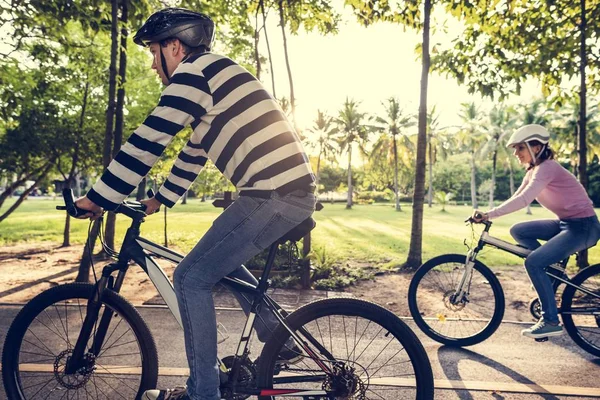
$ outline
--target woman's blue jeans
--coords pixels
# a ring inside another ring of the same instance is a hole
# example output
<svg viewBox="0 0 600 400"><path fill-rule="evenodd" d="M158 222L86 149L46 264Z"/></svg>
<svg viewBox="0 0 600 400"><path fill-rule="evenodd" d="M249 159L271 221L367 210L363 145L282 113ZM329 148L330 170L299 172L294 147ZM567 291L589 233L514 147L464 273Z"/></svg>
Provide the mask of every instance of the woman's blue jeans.
<svg viewBox="0 0 600 400"><path fill-rule="evenodd" d="M597 217L593 217L562 220L539 220L517 223L510 228L510 235L521 245L532 250L525 260L525 268L538 295L541 305L543 318L547 323L555 324L559 323L555 295L550 278L545 272L545 268L551 264L559 262L574 253L594 246L600 237L600 224ZM544 245L540 244L539 240L547 241Z"/></svg>
<svg viewBox="0 0 600 400"><path fill-rule="evenodd" d="M188 397L195 400L220 400L219 385L219 374L217 362L217 332L214 305L211 291L214 285L227 275L239 269L242 264L269 246L312 214L315 206L315 195L302 191L295 191L282 197L275 193L269 198L261 198L246 196L241 196L216 219L211 227L194 248L180 263L174 273L174 286L182 319L186 352L191 375L187 382Z"/></svg>

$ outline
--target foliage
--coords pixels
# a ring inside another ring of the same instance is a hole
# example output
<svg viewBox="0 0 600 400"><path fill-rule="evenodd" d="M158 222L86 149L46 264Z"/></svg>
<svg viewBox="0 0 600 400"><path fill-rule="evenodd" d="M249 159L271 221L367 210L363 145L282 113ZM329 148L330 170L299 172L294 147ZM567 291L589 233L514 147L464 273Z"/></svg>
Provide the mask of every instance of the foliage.
<svg viewBox="0 0 600 400"><path fill-rule="evenodd" d="M452 48L440 52L433 59L434 68L449 73L467 86L471 93L478 92L485 96L504 98L514 92L519 93L525 80L534 77L539 78L546 94L554 89L560 99L564 95L560 86L579 74L580 25L581 19L580 2L565 0L546 1L542 0L518 0L503 2L486 0L475 2L447 2L447 11L460 19L465 29L454 39ZM587 0L587 54L596 56L600 50L600 0ZM597 91L600 87L600 58L590 57L588 65L588 75L590 87Z"/></svg>

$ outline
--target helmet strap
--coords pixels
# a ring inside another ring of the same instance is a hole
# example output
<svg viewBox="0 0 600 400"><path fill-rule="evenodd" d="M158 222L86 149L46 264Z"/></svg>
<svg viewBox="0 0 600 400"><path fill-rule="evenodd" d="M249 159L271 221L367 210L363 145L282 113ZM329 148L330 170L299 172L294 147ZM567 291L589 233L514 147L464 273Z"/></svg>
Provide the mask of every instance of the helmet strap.
<svg viewBox="0 0 600 400"><path fill-rule="evenodd" d="M543 144L541 149L539 153L536 155L533 151L529 144L529 142L525 142L529 152L532 159L531 165L535 165L538 159L545 150L546 148L546 144Z"/></svg>
<svg viewBox="0 0 600 400"><path fill-rule="evenodd" d="M162 44L161 46L159 42L159 48L161 60L161 65L164 73L166 77L169 82L171 77L167 67L166 59L165 58L162 49Z"/></svg>

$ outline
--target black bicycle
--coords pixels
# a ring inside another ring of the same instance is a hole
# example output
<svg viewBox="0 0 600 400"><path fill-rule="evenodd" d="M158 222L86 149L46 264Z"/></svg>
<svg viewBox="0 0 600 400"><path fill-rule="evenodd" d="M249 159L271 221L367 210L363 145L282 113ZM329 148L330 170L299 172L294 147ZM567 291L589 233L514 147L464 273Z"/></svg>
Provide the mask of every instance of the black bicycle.
<svg viewBox="0 0 600 400"><path fill-rule="evenodd" d="M357 299L331 298L313 302L288 315L266 292L269 285L268 277L279 245L287 241L297 241L315 227L315 221L309 218L275 242L270 249L258 287L228 276L220 283L251 297L252 303L235 355L219 360L222 396L227 399L244 399L253 395L263 399L282 397L309 399L433 399L433 377L428 357L417 337L398 317L378 305ZM176 319L182 324L172 284L152 256L158 256L176 263L184 259L182 255L140 237L140 227L146 217L143 205L137 202L125 202L115 211L132 219L116 261L104 267L101 277L93 284L72 283L54 287L36 296L19 312L8 331L2 355L2 374L8 399L139 399L145 390L156 388L158 373L157 349L150 330L136 309L119 292L132 261L147 273ZM255 321L265 307L280 323L264 346L257 362L251 358L249 343ZM81 215L74 205L72 191L64 192L66 210L73 216ZM286 347L297 354L296 363L278 361L279 353Z"/></svg>
<svg viewBox="0 0 600 400"><path fill-rule="evenodd" d="M412 317L423 332L436 341L451 346L469 346L482 342L494 333L500 324L504 314L505 300L503 290L495 274L476 257L485 246L491 246L520 257L525 258L531 251L518 245L490 236L491 221L485 221L483 230L476 246L468 250L467 254L447 254L436 257L428 261L417 270L411 281L409 289L409 306ZM590 266L580 271L570 279L566 272L567 258L561 262L548 266L545 271L552 281L555 293L561 284L566 285L560 298L559 312L565 329L573 340L583 349L592 354L600 357L600 264ZM541 315L539 300L535 299L530 302L530 312L538 319ZM472 225L476 222L470 218L465 221ZM535 340L546 341L547 337Z"/></svg>

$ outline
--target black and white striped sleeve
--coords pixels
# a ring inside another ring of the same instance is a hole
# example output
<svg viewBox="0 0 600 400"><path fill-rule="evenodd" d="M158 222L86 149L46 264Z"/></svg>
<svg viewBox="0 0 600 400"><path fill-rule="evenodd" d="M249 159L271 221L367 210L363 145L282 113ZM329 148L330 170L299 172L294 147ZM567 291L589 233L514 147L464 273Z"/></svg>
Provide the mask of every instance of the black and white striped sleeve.
<svg viewBox="0 0 600 400"><path fill-rule="evenodd" d="M113 210L134 190L141 180L147 174L176 134L193 121L198 119L206 113L206 109L212 105L210 91L204 77L193 71L189 64L181 64L173 75L169 86L163 91L158 105L137 130L133 133L106 170L87 195L90 200L102 207L109 210Z"/></svg>
<svg viewBox="0 0 600 400"><path fill-rule="evenodd" d="M169 176L156 195L156 199L168 207L173 207L189 188L195 180L208 160L208 156L203 149L190 141L186 145L179 154L172 168Z"/></svg>

